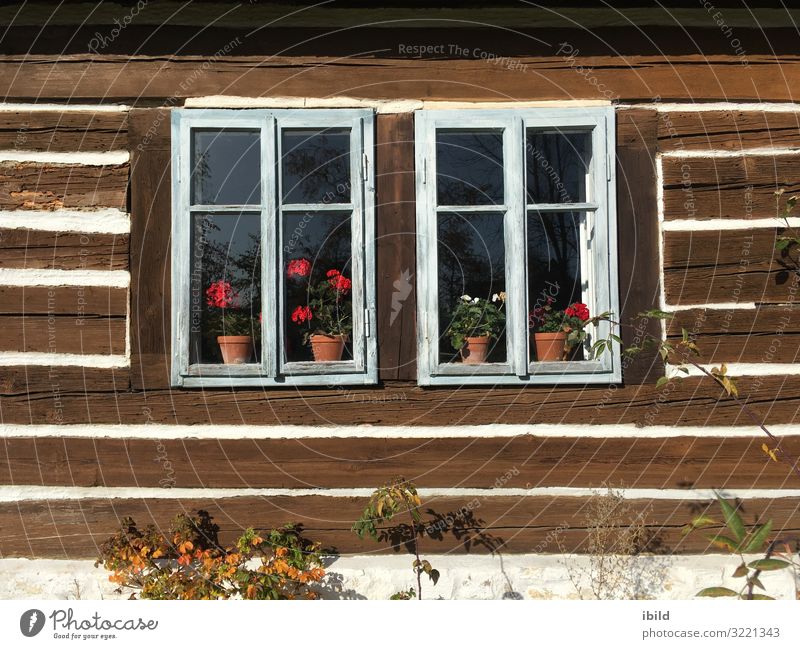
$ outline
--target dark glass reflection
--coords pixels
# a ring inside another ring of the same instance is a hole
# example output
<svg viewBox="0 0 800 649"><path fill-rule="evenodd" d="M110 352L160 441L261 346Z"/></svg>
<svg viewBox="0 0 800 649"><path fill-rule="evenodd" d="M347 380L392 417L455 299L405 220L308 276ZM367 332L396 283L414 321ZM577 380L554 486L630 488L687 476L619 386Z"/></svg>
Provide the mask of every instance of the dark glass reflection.
<svg viewBox="0 0 800 649"><path fill-rule="evenodd" d="M591 155L591 133L572 133L546 132L528 129L526 141L527 173L527 203L573 203L586 201L586 175Z"/></svg>
<svg viewBox="0 0 800 649"><path fill-rule="evenodd" d="M190 302L190 363L223 363L216 337L222 335L250 335L254 337L256 353L251 361L256 363L260 350L261 278L260 243L260 215L252 213L232 214L196 214L192 214ZM229 308L223 309L208 305L207 291L213 282L229 282L235 298Z"/></svg>
<svg viewBox="0 0 800 649"><path fill-rule="evenodd" d="M284 203L349 203L351 194L350 169L350 129L286 129L282 131L282 191Z"/></svg>
<svg viewBox="0 0 800 649"><path fill-rule="evenodd" d="M503 155L503 138L502 131L460 131L440 130L437 133L436 151L437 169L437 200L439 206L458 206L504 204Z"/></svg>
<svg viewBox="0 0 800 649"><path fill-rule="evenodd" d="M217 129L217 130L197 129L192 131L192 205L254 205L261 203L260 184L260 133L256 130Z"/></svg>
<svg viewBox="0 0 800 649"><path fill-rule="evenodd" d="M561 310L574 303L582 301L582 281L580 267L580 220L584 214L575 212L543 213L530 211L527 218L528 286L529 314L538 308L546 306L549 298L553 298L552 309ZM534 359L534 348L531 344L532 361Z"/></svg>
<svg viewBox="0 0 800 649"><path fill-rule="evenodd" d="M309 301L309 283L313 286L328 280L327 272L335 269L352 281L352 248L351 215L347 212L288 212L283 215L283 251L284 267L282 273L284 285L284 302L285 360L290 362L313 361L310 346L304 343L303 335L307 328L292 321L292 314L298 306L307 306ZM340 313L339 317L352 319L352 288L344 305L350 308L348 313ZM352 360L352 339L346 344L342 360ZM298 274L297 270L307 268L307 275ZM303 259L308 262L308 266L302 263Z"/></svg>
<svg viewBox="0 0 800 649"><path fill-rule="evenodd" d="M438 270L439 340L439 355L441 363L456 362L460 360L458 350L453 349L449 339L445 334L449 326L451 314L461 296L466 295L491 300L493 295L505 290L505 266L504 217L502 213L449 213L438 215ZM488 362L504 362L506 358L506 343L504 334L493 342L493 347Z"/></svg>

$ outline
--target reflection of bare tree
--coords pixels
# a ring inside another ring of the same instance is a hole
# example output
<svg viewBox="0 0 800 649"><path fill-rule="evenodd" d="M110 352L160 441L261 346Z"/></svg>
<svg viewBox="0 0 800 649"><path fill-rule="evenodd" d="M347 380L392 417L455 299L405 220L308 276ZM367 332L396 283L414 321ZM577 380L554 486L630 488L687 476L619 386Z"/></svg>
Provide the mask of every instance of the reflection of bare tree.
<svg viewBox="0 0 800 649"><path fill-rule="evenodd" d="M561 289L556 298L555 308L563 308L581 298L579 231L580 213L561 212L559 213L531 213L528 218L528 262L529 296L539 296L546 287L546 283L557 284Z"/></svg>
<svg viewBox="0 0 800 649"><path fill-rule="evenodd" d="M290 203L322 203L326 194L336 196L335 202L348 202L350 194L350 133L348 129L329 129L325 130L283 130L283 145L282 176L284 201Z"/></svg>
<svg viewBox="0 0 800 649"><path fill-rule="evenodd" d="M437 195L439 205L455 206L503 203L504 199L503 164L503 146L502 131L440 131L437 135Z"/></svg>
<svg viewBox="0 0 800 649"><path fill-rule="evenodd" d="M585 201L585 176L587 169L587 156L590 150L588 133L570 133L529 131L526 139L527 165L527 191L529 203L568 203Z"/></svg>

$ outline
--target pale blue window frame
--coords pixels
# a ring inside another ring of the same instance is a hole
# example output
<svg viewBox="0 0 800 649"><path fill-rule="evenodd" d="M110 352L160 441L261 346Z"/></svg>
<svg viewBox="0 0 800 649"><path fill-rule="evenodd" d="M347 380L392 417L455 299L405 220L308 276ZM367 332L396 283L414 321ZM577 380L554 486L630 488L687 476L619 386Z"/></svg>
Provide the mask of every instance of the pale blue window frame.
<svg viewBox="0 0 800 649"><path fill-rule="evenodd" d="M593 315L609 311L619 318L615 176L615 116L613 107L568 108L422 110L415 113L416 165L417 282L418 304L417 330L418 380L421 385L511 385L602 384L619 383L622 379L620 344L614 342L610 350L598 359L563 362L531 362L528 317L526 213L532 209L542 212L568 211L583 212L581 261L583 298ZM439 129L474 129L502 130L505 191L504 204L497 206L458 206L459 213L491 211L504 213L507 354L507 362L472 365L439 362L438 246L437 215L444 209L437 206L436 171L436 134ZM528 128L591 132L591 155L587 180L587 203L527 204L525 186L526 172L525 135ZM608 337L613 325L601 323L590 335L590 341Z"/></svg>
<svg viewBox="0 0 800 649"><path fill-rule="evenodd" d="M171 116L172 160L171 383L177 387L374 385L378 379L377 360L375 278L375 190L373 155L374 145L374 111L366 109L174 109ZM261 323L262 357L260 364L233 365L190 364L190 218L193 211L203 212L248 211L260 213L261 237L262 311L274 315ZM353 301L352 360L324 363L287 361L284 352L282 271L286 261L283 256L282 211L323 211L332 209L351 212ZM282 205L280 198L280 134L283 128L338 128L350 128L351 203ZM190 145L192 129L254 129L260 131L261 203L244 206L192 206L190 189L191 177ZM280 322L277 328L267 323Z"/></svg>

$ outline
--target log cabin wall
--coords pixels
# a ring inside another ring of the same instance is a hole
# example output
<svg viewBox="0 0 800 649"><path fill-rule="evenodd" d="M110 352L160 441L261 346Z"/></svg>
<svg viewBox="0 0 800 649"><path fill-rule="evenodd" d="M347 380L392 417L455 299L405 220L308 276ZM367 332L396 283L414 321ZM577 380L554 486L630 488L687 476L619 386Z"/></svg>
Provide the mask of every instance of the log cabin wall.
<svg viewBox="0 0 800 649"><path fill-rule="evenodd" d="M348 531L372 488L398 473L416 481L431 520L464 519L428 544L429 552L555 552L553 532L560 528L569 550L585 550L585 500L605 482L624 487L635 506L645 511L655 544L674 553L706 552L705 540L680 536L680 527L710 504L710 488L723 489L740 499L748 522L769 516L786 535L798 533L797 488L784 466L770 462L761 450L763 439L734 403L698 375L656 389L665 368L650 356L628 364L622 386L477 387L424 389L415 385L415 291L408 296L400 317L390 322L392 285L406 272L415 272L413 110L441 102L608 102L616 106L620 297L624 316L657 306L676 314L664 334L676 338L683 327L697 333L705 364L727 363L749 403L781 437L789 454L800 455L797 282L776 249L775 189L798 190L800 111L792 96L800 76L798 57L752 46L746 66L711 29L712 54L657 52L643 38L622 41L634 52L610 53L580 34L567 31L561 46L515 42L467 29L457 42L505 57L503 62L472 57L411 58L397 55L399 42L442 43L443 31L392 34L389 53L352 55L340 40L289 56L262 52L235 26L215 31L200 52L132 51L121 38L100 53L70 51L53 58L61 27L31 55L8 50L0 61L0 301L0 556L90 558L123 516L163 524L180 510L204 507L215 516L226 539L243 527L301 521L309 535L345 555L375 550ZM378 112L376 134L380 385L374 388L176 389L169 387L170 170L169 111L180 106L326 105L373 105ZM25 40L25 25L12 32L11 45ZM383 544L385 553L402 550L402 539ZM774 27L773 42L783 43L782 27ZM646 322L648 331L660 332L660 322ZM664 42L675 35L653 28ZM740 39L758 36L741 27Z"/></svg>

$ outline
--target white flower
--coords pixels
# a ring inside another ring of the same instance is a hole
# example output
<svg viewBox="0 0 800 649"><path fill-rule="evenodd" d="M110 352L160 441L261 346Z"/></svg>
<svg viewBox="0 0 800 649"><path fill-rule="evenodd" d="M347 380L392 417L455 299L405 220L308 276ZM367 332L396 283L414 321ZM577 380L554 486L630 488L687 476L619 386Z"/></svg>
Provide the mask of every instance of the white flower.
<svg viewBox="0 0 800 649"><path fill-rule="evenodd" d="M500 298L500 297L496 292L492 297L492 301L495 302L499 300Z"/></svg>
<svg viewBox="0 0 800 649"><path fill-rule="evenodd" d="M478 304L479 302L479 297L478 299L477 297L472 300L472 304Z"/></svg>
<svg viewBox="0 0 800 649"><path fill-rule="evenodd" d="M472 301L472 297L466 294L464 295L463 295L459 298L463 301L468 302Z"/></svg>

